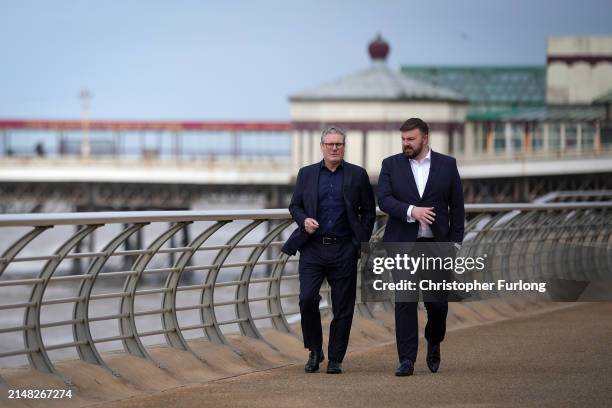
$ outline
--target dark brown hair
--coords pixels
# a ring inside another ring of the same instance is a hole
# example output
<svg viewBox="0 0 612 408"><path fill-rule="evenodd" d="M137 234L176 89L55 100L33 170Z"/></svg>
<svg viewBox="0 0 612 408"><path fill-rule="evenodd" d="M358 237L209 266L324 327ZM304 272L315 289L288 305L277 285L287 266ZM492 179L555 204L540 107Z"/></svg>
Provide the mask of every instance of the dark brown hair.
<svg viewBox="0 0 612 408"><path fill-rule="evenodd" d="M425 122L419 118L411 118L406 121L403 124L400 128L400 132L409 131L418 128L423 136L427 136L429 133L429 127L426 122Z"/></svg>

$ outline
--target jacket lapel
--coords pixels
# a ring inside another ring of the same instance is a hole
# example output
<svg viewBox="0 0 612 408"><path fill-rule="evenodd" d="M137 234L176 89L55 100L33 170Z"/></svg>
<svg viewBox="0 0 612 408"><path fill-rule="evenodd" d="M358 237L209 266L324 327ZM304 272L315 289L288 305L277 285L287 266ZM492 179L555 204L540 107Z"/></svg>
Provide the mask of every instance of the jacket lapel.
<svg viewBox="0 0 612 408"><path fill-rule="evenodd" d="M434 180L437 173L438 167L438 163L437 158L435 152L431 151L430 164L430 169L429 174L424 191L423 195L422 199L423 198L428 194L435 184Z"/></svg>
<svg viewBox="0 0 612 408"><path fill-rule="evenodd" d="M343 162L343 195L345 202L348 208L348 202L347 195L350 190L351 180L352 176L352 172L350 170L349 166L346 165L346 162Z"/></svg>
<svg viewBox="0 0 612 408"><path fill-rule="evenodd" d="M319 183L320 167L321 163L320 162L318 166L313 166L314 175L313 173L311 180L312 178L313 182L310 187L312 190L312 195L310 196L314 197L314 202L313 204L314 212L311 216L315 218L317 217L318 207L318 187Z"/></svg>
<svg viewBox="0 0 612 408"><path fill-rule="evenodd" d="M411 188L412 188L413 192L416 196L416 197L420 197L417 186L415 177L412 171L410 160L404 154L402 162L405 168L406 168L405 172L408 176L408 183Z"/></svg>

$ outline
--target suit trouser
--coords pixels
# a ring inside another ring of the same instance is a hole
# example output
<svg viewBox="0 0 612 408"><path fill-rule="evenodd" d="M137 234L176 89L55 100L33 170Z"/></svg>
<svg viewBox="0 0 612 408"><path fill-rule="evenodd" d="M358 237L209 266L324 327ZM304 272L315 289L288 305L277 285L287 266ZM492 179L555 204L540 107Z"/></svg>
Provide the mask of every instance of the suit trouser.
<svg viewBox="0 0 612 408"><path fill-rule="evenodd" d="M396 341L399 359L400 363L406 360L416 361L418 346L418 301L407 301L409 302L395 302L395 309ZM433 291L423 295L425 301L423 302L427 312L427 323L425 329L425 338L429 343L436 344L443 341L446 333L446 321L448 310L448 293L445 291ZM420 247L427 256L434 256L439 255L434 252L427 251L427 247ZM421 274L417 272L414 280L418 283ZM431 241L430 239L418 239L417 242L426 242ZM415 293L416 300L418 300L418 292ZM435 278L431 280L439 280L442 278Z"/></svg>
<svg viewBox="0 0 612 408"><path fill-rule="evenodd" d="M312 351L318 351L322 349L322 334L321 317L319 309L320 296L319 291L325 277L331 288L331 295L333 318L331 323L328 347L328 358L333 361L342 362L347 349L354 311L356 295L357 262L356 249L351 242L347 242L329 245L324 245L320 242L312 240L300 250L299 272L300 290L299 301L304 347Z"/></svg>

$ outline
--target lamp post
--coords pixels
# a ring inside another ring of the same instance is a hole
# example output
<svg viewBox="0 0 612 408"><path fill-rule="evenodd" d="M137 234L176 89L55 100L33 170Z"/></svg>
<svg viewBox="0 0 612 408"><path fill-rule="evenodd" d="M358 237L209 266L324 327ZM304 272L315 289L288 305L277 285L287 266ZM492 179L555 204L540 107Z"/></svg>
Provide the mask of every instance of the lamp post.
<svg viewBox="0 0 612 408"><path fill-rule="evenodd" d="M90 146L89 137L89 122L88 117L90 105L90 102L92 95L88 90L84 88L79 95L80 100L81 98L82 114L82 119L81 123L82 127L81 154L82 158L89 158L91 150Z"/></svg>

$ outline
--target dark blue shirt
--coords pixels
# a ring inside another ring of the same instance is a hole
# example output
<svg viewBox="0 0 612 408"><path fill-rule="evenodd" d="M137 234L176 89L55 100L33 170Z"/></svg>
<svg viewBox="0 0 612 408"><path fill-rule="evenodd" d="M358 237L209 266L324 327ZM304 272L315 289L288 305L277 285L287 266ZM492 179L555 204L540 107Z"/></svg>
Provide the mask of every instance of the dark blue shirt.
<svg viewBox="0 0 612 408"><path fill-rule="evenodd" d="M325 165L322 160L319 174L317 216L319 227L316 233L318 235L334 235L340 237L352 236L352 232L348 220L343 192L343 183L344 173L342 163L332 173Z"/></svg>

